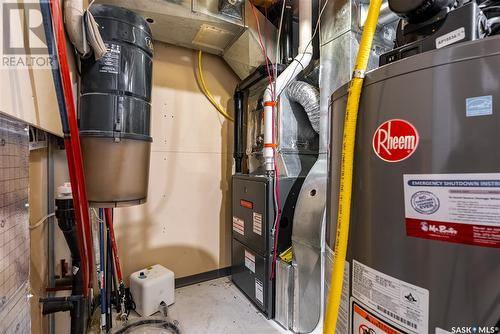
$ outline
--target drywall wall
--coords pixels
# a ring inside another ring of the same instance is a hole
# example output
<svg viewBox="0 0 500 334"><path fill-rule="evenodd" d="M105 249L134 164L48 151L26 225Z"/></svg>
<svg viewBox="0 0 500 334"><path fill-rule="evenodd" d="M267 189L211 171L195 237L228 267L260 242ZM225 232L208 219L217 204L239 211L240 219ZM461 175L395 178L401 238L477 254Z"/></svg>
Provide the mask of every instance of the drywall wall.
<svg viewBox="0 0 500 334"><path fill-rule="evenodd" d="M38 302L39 298L45 296L45 288L47 285L47 228L45 224L38 228L30 231L30 244L31 248L30 261L30 281L33 297L31 300L31 311L32 333L43 333L46 328L46 324L42 319L42 310L41 306ZM30 191L29 195L30 213L30 224L34 224L47 214L47 153L46 149L35 150L30 152L29 163L29 181Z"/></svg>
<svg viewBox="0 0 500 334"><path fill-rule="evenodd" d="M57 225L57 220L46 220L46 223L37 228L30 230L30 277L31 291L33 295L31 299L31 313L32 333L47 333L47 317L42 316L42 308L38 298L46 296L46 291L48 276L47 266L48 262L47 252L48 248L47 239L48 236L47 225L51 223L56 225L54 229L55 233L55 270L56 274L61 273L60 263L59 259L64 259L70 263L70 254L63 235ZM29 180L30 190L29 194L30 214L30 225L36 224L42 218L48 214L47 189L48 180L47 167L48 159L47 148L30 151L29 162L29 172L30 176ZM65 152L62 150L54 149L53 153L54 175L55 188L63 183L68 181L68 175ZM69 313L59 313L55 315L56 333L66 333L69 326ZM60 295L68 295L68 291L64 291L57 294Z"/></svg>
<svg viewBox="0 0 500 334"><path fill-rule="evenodd" d="M7 44L17 48L17 51L35 59L42 59L47 56L45 36L39 6L37 1L12 1L4 4L0 18L0 27L9 27L0 37L0 42L2 49L0 68L0 112L26 122L53 134L62 135L57 102L50 67L44 66L36 66L30 67L21 65L20 61L21 54L10 54L6 49ZM74 86L76 89L76 79L73 70L72 77ZM70 59L70 68L74 69L74 61ZM40 53L34 50L38 48L45 50ZM73 51L68 48L68 54L72 55ZM9 38L8 42L5 37Z"/></svg>
<svg viewBox="0 0 500 334"><path fill-rule="evenodd" d="M116 209L116 230L121 261L126 278L134 271L157 262L173 270L178 278L229 266L230 262L230 181L232 173L232 123L222 118L199 90L195 78L196 53L188 49L157 43L155 47L155 55L153 79L152 130L154 139L152 151L149 197L147 204L135 207ZM42 320L41 309L37 301L39 297L44 295L47 282L47 233L45 225L31 232L31 282L33 290L32 307L33 333L43 333L47 319ZM46 174L47 152L43 149L30 152L30 222L35 223L47 213L47 185ZM232 94L238 81L237 77L219 57L205 55L204 60L205 79L215 98L232 113ZM56 151L54 157L56 186L68 180L64 151ZM56 272L60 272L58 261L63 258L70 260L63 236L56 226ZM56 333L65 333L69 325L67 314L57 314L56 319ZM45 83L46 90L52 85L52 78Z"/></svg>
<svg viewBox="0 0 500 334"><path fill-rule="evenodd" d="M195 79L196 51L156 42L153 73L152 112L152 129L153 139L148 199L146 204L134 207L115 209L118 246L125 276L129 276L132 272L153 264L161 264L173 270L178 278L225 267L230 265L230 240L231 236L230 213L230 184L232 168L233 124L222 117L201 93ZM203 59L205 79L215 98L232 113L232 95L238 79L221 58L205 54Z"/></svg>

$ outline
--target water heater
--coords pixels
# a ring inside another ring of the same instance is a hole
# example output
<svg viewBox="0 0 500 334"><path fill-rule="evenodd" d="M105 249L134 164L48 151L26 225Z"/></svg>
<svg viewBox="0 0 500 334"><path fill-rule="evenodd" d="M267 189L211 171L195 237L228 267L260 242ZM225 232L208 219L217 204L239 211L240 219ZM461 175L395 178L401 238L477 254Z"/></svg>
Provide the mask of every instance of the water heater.
<svg viewBox="0 0 500 334"><path fill-rule="evenodd" d="M361 99L356 142L350 235L344 285L345 293L338 322L337 333L402 333L452 333L467 327L473 333L495 333L500 321L500 155L497 145L500 140L500 78L497 73L500 63L500 36L463 43L417 55L382 67L367 74ZM346 84L331 96L332 130L330 172L331 183L329 221L335 221L337 213L344 116L348 91ZM329 227L329 246L334 249L335 225Z"/></svg>
<svg viewBox="0 0 500 334"><path fill-rule="evenodd" d="M80 133L88 198L91 205L101 207L125 206L143 203L147 197L149 173L150 149L152 140L150 132L151 92L153 47L150 27L142 17L126 9L108 5L91 5L90 10L100 28L100 32L107 48L107 52L103 58L97 61L92 58L82 60L81 69L80 122Z"/></svg>

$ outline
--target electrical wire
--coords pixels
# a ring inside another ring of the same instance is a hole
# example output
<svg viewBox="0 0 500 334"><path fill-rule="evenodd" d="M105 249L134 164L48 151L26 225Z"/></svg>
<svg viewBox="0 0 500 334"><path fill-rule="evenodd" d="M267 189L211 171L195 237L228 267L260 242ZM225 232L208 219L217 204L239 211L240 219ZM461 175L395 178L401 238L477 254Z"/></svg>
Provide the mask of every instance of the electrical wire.
<svg viewBox="0 0 500 334"><path fill-rule="evenodd" d="M204 79L202 61L202 54L203 56L202 50L198 51L198 62L197 66L198 70L198 76L196 77L199 85L202 91L207 98L217 110L220 114L230 121L234 122L234 118L229 115L225 109L221 106L219 102L217 102L206 86L206 83Z"/></svg>
<svg viewBox="0 0 500 334"><path fill-rule="evenodd" d="M276 145L273 145L273 152L274 174L274 191L275 217L273 228L274 237L272 270L270 280L274 279L275 273L275 267L278 249L277 249L279 234L279 222L281 215L281 203L279 191L279 171L277 161L277 156ZM269 83L269 87L271 91L271 96L274 103L277 99L276 92L276 79L272 76L267 53L262 37L259 21L257 15L255 6L250 2L253 14L256 21L259 43L265 60ZM273 144L276 143L277 124L276 119L276 103L273 104L272 111L272 118L273 130L272 132ZM265 34L267 35L267 10L265 10L266 21ZM270 42L270 38L266 36L266 39ZM274 66L277 68L277 61ZM277 73L275 69L275 73Z"/></svg>
<svg viewBox="0 0 500 334"><path fill-rule="evenodd" d="M36 223L32 225L29 225L29 230L33 230L41 226L50 218L56 215L54 214L56 213L50 213L45 216Z"/></svg>
<svg viewBox="0 0 500 334"><path fill-rule="evenodd" d="M256 22L259 44L265 60L266 69L267 71L269 84L271 89L271 95L274 102L276 99L276 97L273 85L273 79L270 70L269 59L267 55L267 51L263 42L260 26L259 20L256 12L256 8L254 4L251 2L250 3L252 10L253 15Z"/></svg>

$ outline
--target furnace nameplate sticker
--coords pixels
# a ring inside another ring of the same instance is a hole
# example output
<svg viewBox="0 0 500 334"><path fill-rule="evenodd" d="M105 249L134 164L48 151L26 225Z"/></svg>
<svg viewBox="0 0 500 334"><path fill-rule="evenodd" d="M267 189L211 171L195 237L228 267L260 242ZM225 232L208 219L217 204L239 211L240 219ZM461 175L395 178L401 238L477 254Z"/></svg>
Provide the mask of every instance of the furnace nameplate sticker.
<svg viewBox="0 0 500 334"><path fill-rule="evenodd" d="M255 256L251 253L249 251L245 250L245 267L246 267L251 271L254 273L255 273Z"/></svg>
<svg viewBox="0 0 500 334"><path fill-rule="evenodd" d="M400 330L381 317L359 305L356 301L352 300L351 315L351 333L358 334L405 334L406 332Z"/></svg>
<svg viewBox="0 0 500 334"><path fill-rule="evenodd" d="M253 213L253 232L261 236L262 234L262 214L254 212Z"/></svg>
<svg viewBox="0 0 500 334"><path fill-rule="evenodd" d="M255 278L255 297L262 305L264 302L263 285L261 281L259 279Z"/></svg>
<svg viewBox="0 0 500 334"><path fill-rule="evenodd" d="M421 174L417 175L404 175L405 217L407 236L487 247L500 248L500 174Z"/></svg>
<svg viewBox="0 0 500 334"><path fill-rule="evenodd" d="M242 235L244 235L244 220L237 217L233 216L233 231Z"/></svg>
<svg viewBox="0 0 500 334"><path fill-rule="evenodd" d="M365 305L383 315L399 326L412 332L422 334L428 334L429 304L429 291L420 287L413 285L375 270L353 259L352 274L352 295Z"/></svg>

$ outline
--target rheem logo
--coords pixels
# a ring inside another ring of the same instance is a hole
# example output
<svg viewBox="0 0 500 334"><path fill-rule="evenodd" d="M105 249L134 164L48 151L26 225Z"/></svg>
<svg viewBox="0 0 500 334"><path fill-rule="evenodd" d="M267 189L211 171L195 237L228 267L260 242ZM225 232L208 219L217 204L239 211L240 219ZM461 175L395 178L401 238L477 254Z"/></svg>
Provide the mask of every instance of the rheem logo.
<svg viewBox="0 0 500 334"><path fill-rule="evenodd" d="M419 136L417 131L413 125L405 120L397 119L392 119L379 126L374 135L373 140L373 149L377 156L381 159L388 162L397 162L402 161L410 157L417 149L419 141Z"/></svg>

